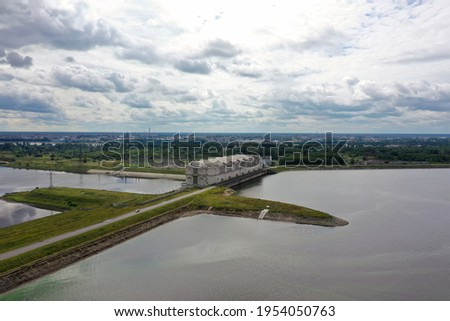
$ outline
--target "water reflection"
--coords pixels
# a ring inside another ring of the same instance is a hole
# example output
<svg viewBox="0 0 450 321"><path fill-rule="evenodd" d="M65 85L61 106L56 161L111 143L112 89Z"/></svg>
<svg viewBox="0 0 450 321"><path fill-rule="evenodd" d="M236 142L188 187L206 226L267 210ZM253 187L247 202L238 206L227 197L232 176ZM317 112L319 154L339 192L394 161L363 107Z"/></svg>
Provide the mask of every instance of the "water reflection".
<svg viewBox="0 0 450 321"><path fill-rule="evenodd" d="M17 203L13 203L0 200L0 228L6 227L28 221L47 216L59 213L55 211L41 209L33 207L28 205Z"/></svg>
<svg viewBox="0 0 450 321"><path fill-rule="evenodd" d="M61 172L53 172L53 185L56 187L61 186L66 187L99 189L137 193L159 194L164 193L180 188L182 182L165 179L151 179L125 178L103 175L77 174ZM29 190L38 187L48 187L50 183L50 176L47 171L33 170L16 169L0 167L0 195L11 192Z"/></svg>
<svg viewBox="0 0 450 321"><path fill-rule="evenodd" d="M448 300L450 296L449 268L450 264L450 170L360 170L356 171L320 171L283 173L265 177L257 184L244 188L239 194L306 205L332 213L349 221L349 226L330 228L238 218L203 215L184 218L162 226L50 275L23 286L0 297L0 300Z"/></svg>
<svg viewBox="0 0 450 321"><path fill-rule="evenodd" d="M87 188L138 193L159 194L168 192L177 189L181 186L181 182L164 179L149 179L127 178L116 177L101 175L77 174L58 172L53 172L53 186L59 186L81 188ZM48 187L50 183L50 176L47 171L19 169L15 169L4 167L0 167L0 196L13 192L30 190L37 187ZM0 228L16 224L50 215L57 213L22 204L10 203L0 200Z"/></svg>

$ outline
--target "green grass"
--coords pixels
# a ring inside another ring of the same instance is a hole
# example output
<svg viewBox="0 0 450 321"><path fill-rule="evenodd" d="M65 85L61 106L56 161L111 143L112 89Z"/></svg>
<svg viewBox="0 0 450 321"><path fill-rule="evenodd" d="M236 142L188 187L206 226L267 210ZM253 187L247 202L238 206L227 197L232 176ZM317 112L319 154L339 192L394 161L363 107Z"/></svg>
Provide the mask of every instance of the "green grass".
<svg viewBox="0 0 450 321"><path fill-rule="evenodd" d="M89 159L85 162L75 159L56 159L52 160L50 156L37 157L31 156L26 156L13 158L6 155L1 154L2 159L9 161L9 164L3 164L2 166L17 168L28 169L48 170L61 171L76 173L86 173L90 169L95 169L117 171L123 168L117 164L105 162L103 167L100 161L93 161ZM142 167L131 166L126 168L126 171L135 172L161 173L166 174L185 174L185 168L157 168L148 166Z"/></svg>
<svg viewBox="0 0 450 321"><path fill-rule="evenodd" d="M203 208L207 208L211 207L215 210L242 212L250 211L252 212L264 210L268 204L270 207L270 211L275 213L288 214L306 217L325 218L332 218L329 214L305 207L296 205L273 201L238 196L233 194L229 195L224 194L226 188L222 187L218 187L200 195L191 203L191 207Z"/></svg>
<svg viewBox="0 0 450 321"><path fill-rule="evenodd" d="M52 209L73 209L78 208L89 209L89 210L113 204L114 203L125 203L139 199L150 199L155 197L155 195L147 195L119 192L100 190L58 187L54 188L41 188L26 192L19 192L5 195L5 199L11 200L17 202L23 202L36 205L42 207Z"/></svg>
<svg viewBox="0 0 450 321"><path fill-rule="evenodd" d="M16 168L33 169L46 170L63 171L77 173L86 173L89 169L94 168L101 168L99 163L89 160L85 163L81 161L72 159L63 159L53 160L48 156L39 157L29 156L15 158L15 161L11 161L8 165L3 165L6 166Z"/></svg>
<svg viewBox="0 0 450 321"><path fill-rule="evenodd" d="M63 188L53 188L51 189L38 189L28 192L21 192L5 195L4 198L11 201L22 202L45 208L52 209L67 210L62 213L47 217L0 229L0 253L14 249L58 235L100 222L128 212L138 207L143 203L150 201L158 196L155 195L137 194L87 189Z"/></svg>

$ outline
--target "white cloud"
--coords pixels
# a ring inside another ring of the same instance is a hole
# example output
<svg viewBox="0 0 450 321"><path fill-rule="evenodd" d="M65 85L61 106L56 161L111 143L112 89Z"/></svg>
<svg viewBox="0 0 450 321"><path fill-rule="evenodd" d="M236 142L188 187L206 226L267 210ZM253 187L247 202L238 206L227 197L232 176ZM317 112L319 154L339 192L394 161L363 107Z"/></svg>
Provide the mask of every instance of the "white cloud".
<svg viewBox="0 0 450 321"><path fill-rule="evenodd" d="M0 104L9 131L27 122L27 118L19 121L10 115L22 112L30 113L33 108L48 112L48 126L57 126L51 114L56 111L62 115L61 121L79 130L113 129L142 130L150 125L161 130L218 131L378 131L424 132L447 131L450 117L450 82L447 71L450 67L450 45L448 41L450 10L443 1L386 1L379 3L360 1L261 1L153 0L143 3L139 1L82 1L75 4L70 1L7 1L2 3L0 34L0 84L13 82L19 98L14 100L4 92ZM45 117L41 117L39 127L45 125ZM36 122L30 115L29 126Z"/></svg>
<svg viewBox="0 0 450 321"><path fill-rule="evenodd" d="M133 90L135 86L136 80L125 76L117 72L107 71L95 69L91 69L79 64L69 64L62 67L55 67L53 71L53 77L60 85L70 87L78 88L85 91L102 92L118 91L119 92L128 92Z"/></svg>

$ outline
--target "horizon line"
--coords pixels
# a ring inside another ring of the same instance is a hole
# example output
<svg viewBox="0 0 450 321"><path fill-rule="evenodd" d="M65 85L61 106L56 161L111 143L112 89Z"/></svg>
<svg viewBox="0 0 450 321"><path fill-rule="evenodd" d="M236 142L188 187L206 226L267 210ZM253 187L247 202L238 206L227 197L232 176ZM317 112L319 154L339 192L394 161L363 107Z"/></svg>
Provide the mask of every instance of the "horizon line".
<svg viewBox="0 0 450 321"><path fill-rule="evenodd" d="M154 131L150 132L144 131L0 131L0 135L2 133L50 133L54 134L63 133L69 133L75 134L79 133L104 134L118 134L122 133L141 134L178 134L176 133L185 134L310 134L324 134L328 132L335 134L346 134L369 135L388 135L386 134L395 135L450 135L450 132L444 133L446 132L342 132L334 131L328 130L330 131L302 132L274 132L270 131L260 132L228 132L216 131L218 132L210 131Z"/></svg>

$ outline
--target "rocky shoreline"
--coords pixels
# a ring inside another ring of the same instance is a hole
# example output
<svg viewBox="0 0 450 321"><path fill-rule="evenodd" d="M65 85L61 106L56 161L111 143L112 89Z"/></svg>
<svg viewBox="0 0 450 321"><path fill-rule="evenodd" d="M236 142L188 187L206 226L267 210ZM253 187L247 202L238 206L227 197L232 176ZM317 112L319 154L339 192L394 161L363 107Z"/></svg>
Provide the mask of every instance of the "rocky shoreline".
<svg viewBox="0 0 450 321"><path fill-rule="evenodd" d="M313 225L327 227L335 227L348 225L349 223L346 221L337 217L333 217L328 219L321 218L303 217L290 214L275 213L269 212L264 216L264 220L293 223L298 224L309 225ZM225 216L238 217L250 218L257 219L260 214L259 212L239 212L201 211L202 214L208 214Z"/></svg>
<svg viewBox="0 0 450 321"><path fill-rule="evenodd" d="M257 219L260 213L256 212L237 212L215 211L210 209L190 211L185 206L174 211L162 214L140 223L127 227L115 232L78 245L74 247L52 255L43 258L14 270L0 275L0 293L4 293L24 284L56 271L100 252L141 234L164 224L182 217L193 216L201 214L208 214L235 217L240 217ZM344 220L334 217L330 219L324 219L308 217L303 217L270 212L263 218L266 220L331 227L347 225L349 223Z"/></svg>

